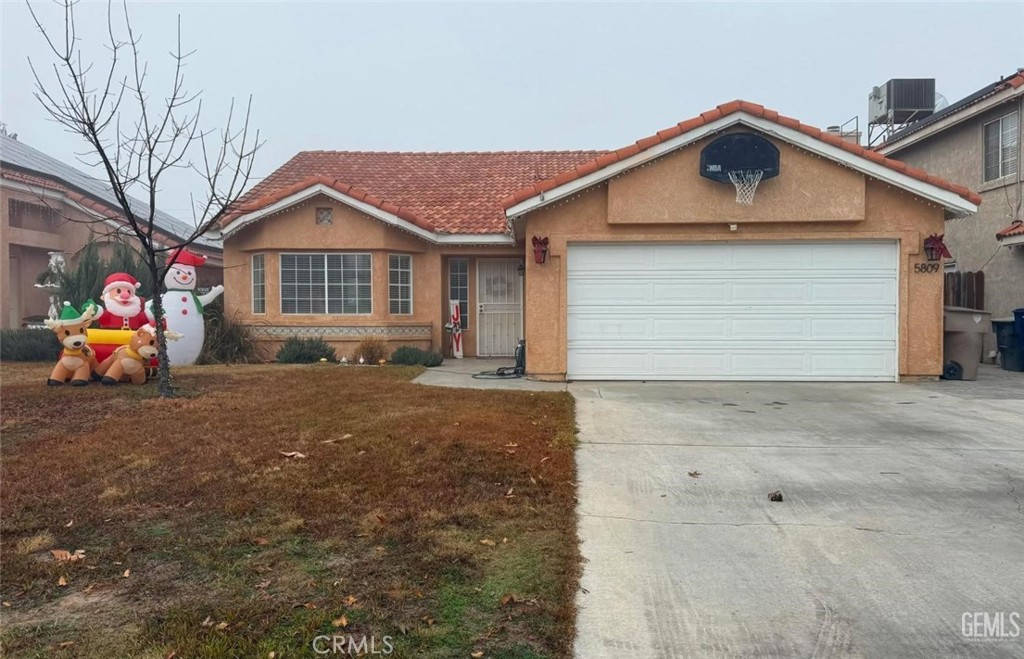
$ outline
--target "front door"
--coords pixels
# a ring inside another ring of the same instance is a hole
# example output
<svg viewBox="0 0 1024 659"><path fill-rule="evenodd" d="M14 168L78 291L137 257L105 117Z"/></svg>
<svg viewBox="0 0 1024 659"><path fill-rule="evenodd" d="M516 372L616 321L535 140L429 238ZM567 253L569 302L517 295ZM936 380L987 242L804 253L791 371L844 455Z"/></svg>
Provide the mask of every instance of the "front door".
<svg viewBox="0 0 1024 659"><path fill-rule="evenodd" d="M503 356L513 356L518 341L522 334L522 316L523 282L518 270L521 261L517 259L477 259L478 278L477 287L478 306L477 339L478 355L482 357Z"/></svg>

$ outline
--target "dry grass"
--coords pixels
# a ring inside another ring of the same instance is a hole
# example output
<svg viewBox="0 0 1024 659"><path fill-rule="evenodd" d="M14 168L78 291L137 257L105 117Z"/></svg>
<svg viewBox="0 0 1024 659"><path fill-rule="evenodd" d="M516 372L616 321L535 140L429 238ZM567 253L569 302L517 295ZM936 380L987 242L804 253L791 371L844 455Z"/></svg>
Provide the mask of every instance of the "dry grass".
<svg viewBox="0 0 1024 659"><path fill-rule="evenodd" d="M2 481L0 543L2 554L2 649L4 656L134 657L222 657L313 656L310 643L319 633L392 638L396 657L464 657L481 650L487 658L570 656L578 559L574 517L573 406L569 395L436 389L410 384L418 368L347 368L334 365L199 367L178 370L179 399L156 400L152 387L45 388L46 365L3 364L2 369ZM57 563L50 551L85 549L84 561ZM300 451L306 458L286 458L281 452Z"/></svg>

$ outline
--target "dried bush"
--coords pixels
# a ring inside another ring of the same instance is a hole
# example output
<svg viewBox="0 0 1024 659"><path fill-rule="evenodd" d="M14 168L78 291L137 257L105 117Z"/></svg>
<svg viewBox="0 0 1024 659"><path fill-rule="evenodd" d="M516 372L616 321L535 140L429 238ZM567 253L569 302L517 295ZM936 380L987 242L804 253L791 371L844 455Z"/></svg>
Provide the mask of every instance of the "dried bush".
<svg viewBox="0 0 1024 659"><path fill-rule="evenodd" d="M386 359L387 355L387 346L385 341L379 337L368 337L359 343L354 352L352 358L353 362L358 363L361 356L366 364L378 364L382 359Z"/></svg>

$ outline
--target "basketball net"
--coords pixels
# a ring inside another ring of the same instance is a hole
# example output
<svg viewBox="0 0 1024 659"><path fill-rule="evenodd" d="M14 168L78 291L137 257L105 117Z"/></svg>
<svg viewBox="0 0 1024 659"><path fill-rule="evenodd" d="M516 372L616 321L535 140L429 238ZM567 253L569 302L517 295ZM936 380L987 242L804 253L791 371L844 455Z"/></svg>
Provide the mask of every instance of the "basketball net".
<svg viewBox="0 0 1024 659"><path fill-rule="evenodd" d="M752 205L756 190L763 175L763 170L759 169L745 170L729 171L728 174L729 179L736 188L736 203L742 205Z"/></svg>

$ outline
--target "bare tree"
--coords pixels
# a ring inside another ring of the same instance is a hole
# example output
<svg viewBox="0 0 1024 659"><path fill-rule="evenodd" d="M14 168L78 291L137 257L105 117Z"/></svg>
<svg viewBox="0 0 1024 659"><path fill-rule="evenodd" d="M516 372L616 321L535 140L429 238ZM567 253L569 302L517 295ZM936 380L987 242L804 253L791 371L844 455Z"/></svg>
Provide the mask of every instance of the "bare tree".
<svg viewBox="0 0 1024 659"><path fill-rule="evenodd" d="M56 0L63 11L63 28L47 28L29 3L28 10L53 55L51 82L45 84L40 71L29 61L36 83L35 96L55 121L88 142L88 153L105 173L120 208L126 232L134 240L154 282L153 308L159 349L158 389L161 396L173 396L163 323L164 274L175 261L167 258L208 232L241 195L249 181L256 152L261 145L258 131L250 132L251 95L242 114L237 111L233 100L222 128L214 130L201 128L202 94L186 91L183 68L194 51L182 51L180 15L174 49L169 53L174 78L165 97L152 97L147 86L148 64L140 53L141 37L134 31L125 0L122 4L123 26L111 3L107 2L105 44L108 60L101 65L84 63L75 17L76 0ZM191 171L203 192L192 196L193 232L183 239L168 240L155 221L158 194L163 176L174 169ZM145 198L148 208L141 212L130 203L129 190ZM118 36L117 22L124 36Z"/></svg>

